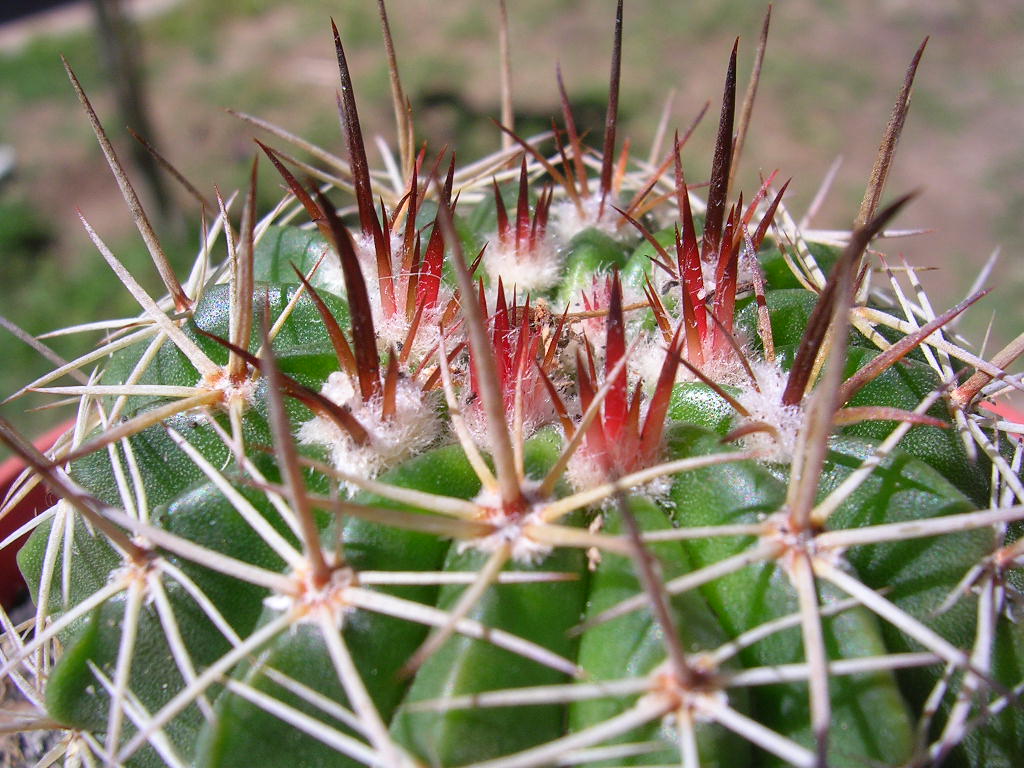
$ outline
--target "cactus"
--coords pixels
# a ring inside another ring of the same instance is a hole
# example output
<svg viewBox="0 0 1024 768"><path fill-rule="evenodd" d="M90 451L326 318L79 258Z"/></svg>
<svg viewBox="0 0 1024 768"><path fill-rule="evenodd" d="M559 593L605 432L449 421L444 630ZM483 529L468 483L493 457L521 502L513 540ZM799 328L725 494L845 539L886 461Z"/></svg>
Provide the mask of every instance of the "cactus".
<svg viewBox="0 0 1024 768"><path fill-rule="evenodd" d="M269 215L256 215L256 162L238 215L219 197L188 280L175 276L87 97L67 70L168 290L164 298L149 297L83 218L88 236L143 309L138 321L111 331L101 346L25 388L80 399L75 425L46 457L3 423L0 436L32 466L16 493L42 481L61 499L35 521L19 559L37 608L33 622L8 629L1 674L35 706L35 726L66 730L49 759L70 765L269 766L825 765L1016 766L1024 744L1024 637L1015 615L1020 586L1021 448L976 403L1006 385L1014 344L987 361L972 354L948 327L983 291L936 315L910 266L897 271L868 247L908 199L878 205L922 50L910 65L853 230L838 242L816 242L793 221L773 173L746 202L729 187L750 112L736 109L736 46L729 61L706 201L686 186L679 134L646 165L616 147L622 13L618 3L608 117L601 151L585 146L559 73L563 126L536 138L516 134L506 96L500 152L460 169L452 155L419 149L391 54L399 149L384 173L369 170L344 46L334 27L346 159L321 149L316 168L262 142L258 148L291 191ZM747 100L752 105L767 19ZM270 125L280 141L302 143Z"/></svg>

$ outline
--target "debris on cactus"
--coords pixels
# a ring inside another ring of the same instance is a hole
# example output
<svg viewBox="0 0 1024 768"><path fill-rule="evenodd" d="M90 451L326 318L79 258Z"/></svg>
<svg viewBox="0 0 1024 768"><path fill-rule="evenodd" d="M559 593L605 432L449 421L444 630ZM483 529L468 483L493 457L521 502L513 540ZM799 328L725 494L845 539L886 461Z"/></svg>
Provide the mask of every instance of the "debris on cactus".
<svg viewBox="0 0 1024 768"><path fill-rule="evenodd" d="M18 558L36 607L33 619L15 627L5 612L0 677L33 707L21 727L63 731L63 739L39 765L170 766L612 766L1016 766L1024 749L1024 631L1020 622L1023 501L1021 426L979 411L980 401L1021 385L1006 371L1024 349L1019 339L987 360L954 333L955 318L986 294L982 287L944 313L934 310L912 266L895 267L880 238L911 196L880 205L924 45L911 62L850 232L818 243L791 215L775 171L747 199L733 186L766 48L766 16L747 93L737 111L737 40L728 62L706 200L680 156L692 127L642 163L617 134L624 12L617 2L607 114L600 148L577 125L560 70L554 78L563 122L537 138L517 134L510 97L507 28L502 27L501 150L468 166L418 146L383 2L379 3L396 112L397 150L380 173L370 170L357 108L357 74L349 68L338 26L331 24L340 77L338 106L347 160L317 147L311 165L260 139L253 154L268 160L289 194L260 219L255 160L247 191L217 200L188 279L175 275L101 123L68 64L68 73L168 293L150 297L83 217L87 234L142 310L138 318L22 390L74 399L75 424L45 455L1 420L0 438L30 466L3 503L7 511L42 483L60 500L7 539L30 535ZM246 118L281 141L310 149L287 130Z"/></svg>

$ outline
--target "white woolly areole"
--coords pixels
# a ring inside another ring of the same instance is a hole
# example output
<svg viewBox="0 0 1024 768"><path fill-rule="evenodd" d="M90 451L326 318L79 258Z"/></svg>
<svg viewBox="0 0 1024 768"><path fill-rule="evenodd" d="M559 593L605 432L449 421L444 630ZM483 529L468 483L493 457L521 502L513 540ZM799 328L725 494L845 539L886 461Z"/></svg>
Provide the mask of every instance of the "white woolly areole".
<svg viewBox="0 0 1024 768"><path fill-rule="evenodd" d="M581 445L570 459L566 468L565 477L573 489L577 491L586 490L608 482L610 478L594 457L587 453L585 445Z"/></svg>
<svg viewBox="0 0 1024 768"><path fill-rule="evenodd" d="M553 421L556 416L554 406L535 373L531 371L524 373L522 403L522 436L524 440L532 436L537 430ZM495 444L491 426L481 401L477 399L462 408L466 426L475 443L489 451L493 451ZM505 427L511 435L515 424L515 412L514 405L510 403L505 410Z"/></svg>
<svg viewBox="0 0 1024 768"><path fill-rule="evenodd" d="M565 476L572 488L577 491L588 490L613 480L603 468L597 457L590 454L584 443L571 458L567 466ZM644 497L662 506L672 506L669 494L672 484L672 477L663 476L639 486L634 486L628 489L630 495ZM616 507L616 500L613 495L600 502L599 508L607 510ZM623 466L619 474L624 474L646 468L642 466Z"/></svg>
<svg viewBox="0 0 1024 768"><path fill-rule="evenodd" d="M333 625L341 629L346 615L355 609L347 602L346 595L349 588L355 585L355 573L349 568L332 568L330 577L326 584L318 586L314 583L312 571L306 566L299 570L293 571L292 576L298 587L296 595L279 593L269 596L263 600L263 604L267 609L281 613L289 612L297 607L301 608L297 621L291 625L291 631L295 632L299 623L316 623L325 612L329 616ZM325 562L332 563L331 553L324 552Z"/></svg>
<svg viewBox="0 0 1024 768"><path fill-rule="evenodd" d="M581 314L596 310L607 310L610 304L611 284L611 276L607 271L593 275L591 284L574 292L569 303L570 314ZM580 318L571 322L569 328L572 334L586 337L595 353L595 364L603 363L607 338L607 313L596 316ZM623 307L647 301L641 289L630 283L621 284ZM642 330L644 313L626 312L624 316L627 341Z"/></svg>
<svg viewBox="0 0 1024 768"><path fill-rule="evenodd" d="M751 413L747 422L763 422L775 428L779 434L777 438L769 433L759 432L745 436L742 441L746 448L766 451L768 461L789 461L793 456L796 446L797 436L803 421L803 408L799 405L783 405L782 400L789 375L775 363L764 361L751 361L750 365L757 379L760 391L753 387L748 378L740 382L740 392L736 399Z"/></svg>
<svg viewBox="0 0 1024 768"><path fill-rule="evenodd" d="M391 317L385 317L381 299L380 282L377 276L376 251L372 237L360 234L354 238L356 255L365 281L380 353L386 353L391 345L399 349L405 343L411 323L404 310L410 275L401 271L401 257L404 247L404 238L401 234L391 233L390 238L394 290L397 309ZM415 361L436 351L439 339L439 323L442 313L454 294L442 281L435 307L423 312L409 357ZM326 289L340 296L348 296L339 257L325 259L317 273L319 281Z"/></svg>
<svg viewBox="0 0 1024 768"><path fill-rule="evenodd" d="M346 372L331 373L321 390L321 394L340 406L347 408L369 434L369 444L359 445L331 420L318 416L303 424L298 430L298 439L305 444L326 446L330 451L330 459L334 467L349 474L371 478L388 468L420 451L434 441L440 432L441 424L433 405L417 384L407 378L399 378L396 389L395 412L392 418L386 420L381 417L382 402L380 396L363 403L352 379ZM344 487L350 492L355 492L358 488L347 482Z"/></svg>
<svg viewBox="0 0 1024 768"><path fill-rule="evenodd" d="M753 273L752 261L756 263L756 256L752 258L750 249L743 243L737 265L737 275L736 279L737 291L742 293L744 289L749 289L753 284ZM703 301L715 293L717 283L715 278L718 267L717 254L700 262L704 287L698 293L698 298Z"/></svg>
<svg viewBox="0 0 1024 768"><path fill-rule="evenodd" d="M372 236L360 233L353 236L354 250L369 293L371 304L376 312L379 307L379 284L377 279L376 250ZM318 281L328 290L340 296L347 295L346 285L339 255L336 252L324 259L316 273ZM403 246L403 239L392 233L390 237L392 254L400 253Z"/></svg>
<svg viewBox="0 0 1024 768"><path fill-rule="evenodd" d="M632 237L632 227L628 232L618 226L621 222L621 215L614 210L620 204L613 195L606 196L603 211L601 207L601 193L597 192L581 199L582 213L571 199L560 200L552 204L550 211L550 227L560 242L567 243L578 234L586 229L595 228L616 239L624 239Z"/></svg>
<svg viewBox="0 0 1024 768"><path fill-rule="evenodd" d="M783 405L782 401L789 375L775 363L747 358L758 384L758 388L754 387L747 372L743 367L732 350L723 350L706 361L702 371L717 384L737 388L736 400L749 412L749 417L738 422L737 426L758 422L769 425L777 431L778 436L765 432L756 432L743 437L741 442L746 448L763 452L767 461L788 462L794 454L798 435L803 419L803 408L799 405ZM660 335L648 334L636 347L629 364L629 373L641 379L649 391L656 384L667 352ZM685 366L679 365L675 374L675 382L700 381ZM577 469L570 463L570 481L574 472L580 473L581 483L586 481L587 476L582 468Z"/></svg>
<svg viewBox="0 0 1024 768"><path fill-rule="evenodd" d="M652 392L659 379L667 354L667 345L660 333L645 332L636 343L631 354L627 365L629 373L642 381L645 389L648 393ZM693 380L693 376L683 365L677 365L674 380L676 382Z"/></svg>
<svg viewBox="0 0 1024 768"><path fill-rule="evenodd" d="M471 549L490 554L507 544L511 545L510 551L511 557L515 562L525 564L538 564L552 551L552 546L531 539L524 530L528 526L542 526L547 524L542 515L543 505L532 504L524 513L511 515L506 512L499 493L485 489L473 499L474 503L489 512L485 521L495 527L494 532L486 536L461 542L457 546L457 552L462 553ZM530 499L541 483L528 479L522 482L523 495Z"/></svg>
<svg viewBox="0 0 1024 768"><path fill-rule="evenodd" d="M380 289L377 270L376 248L372 237L361 233L353 236L354 249L366 286L374 316L375 325L381 318ZM347 289L339 256L335 253L333 257L329 256L322 262L317 272L318 281L328 290L340 296L347 296ZM391 233L390 242L392 255L400 254L404 243L401 237ZM393 274L397 271L393 262L392 267Z"/></svg>
<svg viewBox="0 0 1024 768"><path fill-rule="evenodd" d="M346 296L346 288L342 269L338 257L334 256L328 255L321 264L316 273L316 282L335 295L342 296Z"/></svg>
<svg viewBox="0 0 1024 768"><path fill-rule="evenodd" d="M241 400L246 404L253 404L259 380L247 377L239 381L234 381L220 369L215 374L202 377L196 387L222 392L225 404L237 399Z"/></svg>
<svg viewBox="0 0 1024 768"><path fill-rule="evenodd" d="M671 700L682 700L683 707L696 722L712 722L713 718L709 713L728 705L728 695L719 688L701 689L688 688L679 681L671 662L667 661L654 668L648 677L657 684L644 698L655 699L667 697ZM689 660L695 667L695 671L703 675L713 675L719 670L711 655L702 652L697 654L692 654ZM673 743L678 743L678 736L674 733L679 727L677 714L679 709L676 705L661 720L663 728L671 729L673 733L668 737L673 739Z"/></svg>
<svg viewBox="0 0 1024 768"><path fill-rule="evenodd" d="M515 392L517 376L513 374L503 385L502 396L504 407L505 425L491 425L481 397L477 396L467 387L463 390L461 409L466 426L475 443L487 450L494 450L494 429L505 429L509 434L514 435L516 418L515 409ZM520 390L521 420L521 435L524 440L528 438L541 427L554 421L556 417L554 404L534 364L527 364L517 384ZM521 329L511 330L509 345L514 350L517 346Z"/></svg>
<svg viewBox="0 0 1024 768"><path fill-rule="evenodd" d="M496 233L489 238L484 257L487 271L494 286L500 276L506 291L514 286L519 294L531 293L543 291L555 285L561 277L562 258L548 237L541 238L534 248L527 250L518 250L514 244L502 244Z"/></svg>
<svg viewBox="0 0 1024 768"><path fill-rule="evenodd" d="M440 339L440 323L444 311L454 293L442 283L439 290L437 303L434 307L423 312L415 335L412 341L412 350L408 353L412 368L425 357L436 354ZM386 353L391 346L401 350L406 342L411 323L407 318L405 312L400 309L388 318L376 319L379 311L375 304L374 309L374 320L379 352ZM396 295L405 296L407 281L396 282ZM456 342L449 340L447 344L452 347Z"/></svg>

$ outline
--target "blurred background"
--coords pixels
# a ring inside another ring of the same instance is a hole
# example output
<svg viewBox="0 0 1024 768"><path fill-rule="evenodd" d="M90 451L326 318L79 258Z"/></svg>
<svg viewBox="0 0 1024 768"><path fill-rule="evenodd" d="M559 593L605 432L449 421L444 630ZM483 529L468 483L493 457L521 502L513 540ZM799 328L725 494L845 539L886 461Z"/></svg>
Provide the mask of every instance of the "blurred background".
<svg viewBox="0 0 1024 768"><path fill-rule="evenodd" d="M80 322L132 314L138 310L84 235L74 210L78 206L103 238L153 293L162 289L60 64L59 53L71 62L124 159L174 263L183 271L196 250L198 207L170 180L153 181L124 127L127 123L151 140L203 193L232 191L242 183L253 151L252 128L224 111L227 106L265 118L336 152L343 151L333 98L337 80L328 17L335 17L348 50L365 136L393 137L387 67L373 0L141 0L5 1L0 8L0 314L33 334ZM979 341L993 313L997 323L989 351L1024 328L1022 238L1024 234L1024 5L1017 0L817 0L783 0L774 7L765 67L737 185L750 196L760 170L794 178L786 201L793 213L802 214L834 159L844 158L831 195L812 225L821 228L849 228L907 64L924 36L930 36L886 197L921 190L896 226L933 228L929 234L888 243L887 252L904 254L917 267L939 267L923 276L937 310L959 301L994 248L1003 247L992 296L974 308L962 330ZM745 0L633 1L626 2L620 137L632 136L634 151L645 157L668 91L676 90L671 125L684 130L708 99L713 106L683 154L689 181L706 180L728 50L740 35L740 92L746 85L765 5ZM412 100L419 140L457 146L464 162L500 146L491 118L499 114L497 0L390 0L388 6L404 87ZM579 122L600 132L606 95L614 0L508 0L517 127L522 133L543 129L559 111L554 73L559 61ZM51 367L35 352L0 328L0 395L12 392ZM46 402L38 395L0 407L21 429L36 434L72 415L71 407L25 412ZM266 208L282 194L276 173L262 168L261 204ZM65 357L83 352L96 337L79 336L49 341Z"/></svg>

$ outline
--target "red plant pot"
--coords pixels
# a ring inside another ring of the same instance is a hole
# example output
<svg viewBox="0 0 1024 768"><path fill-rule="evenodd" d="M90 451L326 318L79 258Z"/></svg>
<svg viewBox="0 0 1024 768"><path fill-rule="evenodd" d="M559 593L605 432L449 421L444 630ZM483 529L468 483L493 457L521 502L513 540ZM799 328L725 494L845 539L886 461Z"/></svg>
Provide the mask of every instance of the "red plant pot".
<svg viewBox="0 0 1024 768"><path fill-rule="evenodd" d="M991 412L1004 419L1020 424L1024 424L1024 413L1010 405L1003 402L984 402L980 404L982 408ZM1018 439L1024 438L1024 434L1016 433Z"/></svg>
<svg viewBox="0 0 1024 768"><path fill-rule="evenodd" d="M4 540L33 517L55 503L57 499L43 484L38 484L5 516L0 519L0 540ZM26 588L16 561L16 556L28 535L19 538L11 545L0 550L0 602L8 610L18 603ZM0 500L4 499L11 486L26 466L18 457L13 457L0 464ZM65 423L44 434L33 443L41 451L48 450L72 424Z"/></svg>

